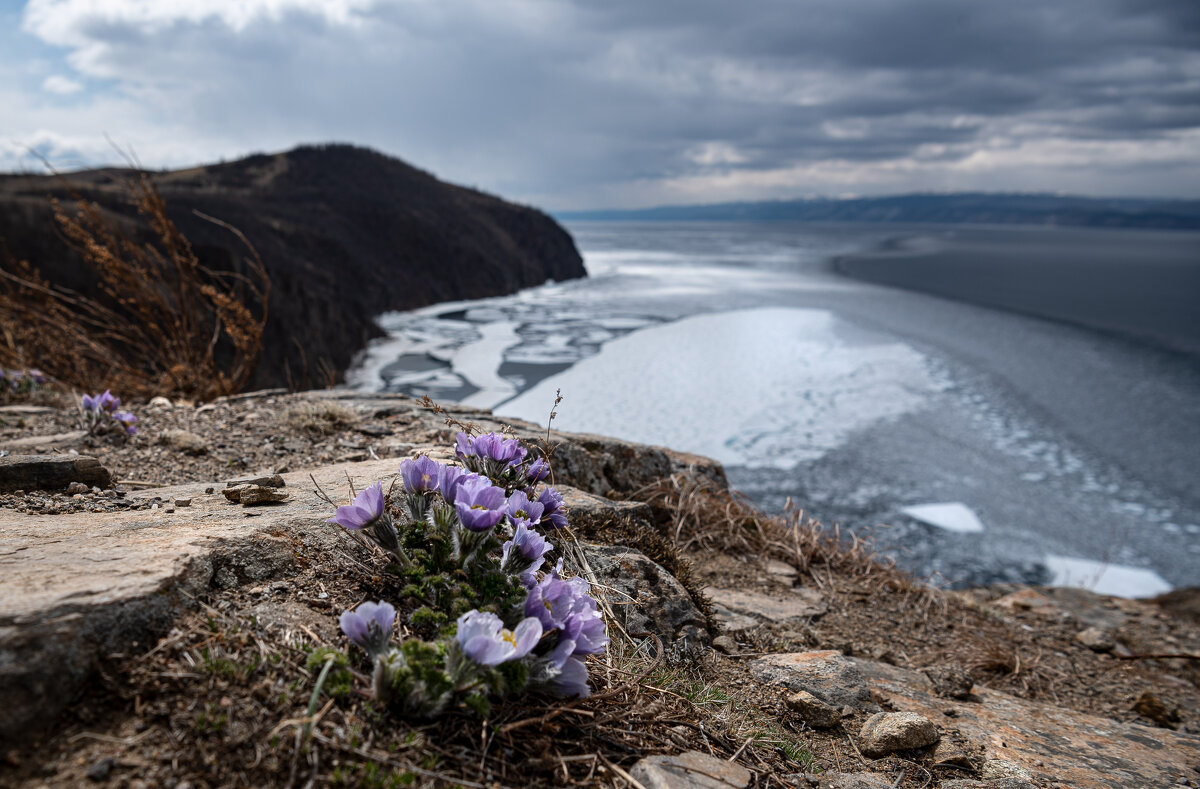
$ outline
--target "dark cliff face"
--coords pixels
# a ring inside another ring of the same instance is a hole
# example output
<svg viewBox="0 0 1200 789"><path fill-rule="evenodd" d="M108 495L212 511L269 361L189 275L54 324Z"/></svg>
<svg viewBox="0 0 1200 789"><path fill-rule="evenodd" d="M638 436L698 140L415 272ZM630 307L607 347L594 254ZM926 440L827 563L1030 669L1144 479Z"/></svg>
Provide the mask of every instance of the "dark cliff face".
<svg viewBox="0 0 1200 789"><path fill-rule="evenodd" d="M544 282L585 276L582 260L569 234L546 214L477 191L447 184L401 161L370 150L343 145L298 148L289 152L152 175L174 221L191 241L202 263L226 270L244 258L244 248L228 231L194 215L197 210L236 226L253 242L272 278L271 312L264 340L264 351L252 387L323 385L329 372L340 375L367 340L379 333L372 316L388 310L404 310L443 301L500 295ZM62 182L52 176L0 176L0 237L16 258L29 260L53 281L79 288L89 283L82 263L57 235L46 195L68 196ZM66 177L79 193L117 215L133 215L122 185L129 172L113 169L72 174Z"/></svg>

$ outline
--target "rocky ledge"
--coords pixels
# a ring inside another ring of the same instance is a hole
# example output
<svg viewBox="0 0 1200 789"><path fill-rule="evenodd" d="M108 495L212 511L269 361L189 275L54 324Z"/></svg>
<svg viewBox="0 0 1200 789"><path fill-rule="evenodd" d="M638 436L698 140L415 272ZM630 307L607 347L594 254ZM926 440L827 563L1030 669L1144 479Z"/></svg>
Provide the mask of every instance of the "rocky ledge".
<svg viewBox="0 0 1200 789"><path fill-rule="evenodd" d="M766 521L729 497L720 465L705 459L595 436L554 434L556 483L563 489L578 542L568 556L604 596L612 627L631 645L621 663L597 663L593 674L634 669L590 700L547 709L501 711L491 726L511 739L454 766L431 740L426 755L380 749L354 712L360 702L341 702L318 724L305 763L281 756L278 729L303 711L310 685L303 678L296 698L264 669L221 664L212 649L242 640L268 656L273 638L287 650L339 643L335 614L371 590L378 567L344 531L325 522L331 510L321 491L340 499L375 480L395 478L399 457L423 453L446 460L452 427L405 397L313 393L226 400L224 425L271 423L275 411L336 409L371 441L362 457L322 463L311 450L329 434L310 435L273 466L222 476L191 453L218 440L188 406L195 440L177 441L179 415L148 418L141 446L76 445L75 453L0 457L0 481L17 478L0 504L0 785L285 785L303 768L312 784L366 783L368 765L419 781L510 786L574 783L652 787L758 786L853 787L1160 787L1200 785L1200 701L1196 661L1200 638L1196 622L1152 602L1115 600L1073 590L1010 588L951 594L925 589L855 550L827 541L814 523L791 545L753 537ZM208 478L142 490L121 481L145 476L137 452L170 453L174 469L204 468ZM624 718L623 726L598 739L549 745L572 715L585 723ZM456 410L447 416L492 429L499 423L487 412ZM27 423L28 433L60 427L49 410ZM546 435L543 428L518 422L515 432L530 441ZM317 746L335 758L312 763Z"/></svg>

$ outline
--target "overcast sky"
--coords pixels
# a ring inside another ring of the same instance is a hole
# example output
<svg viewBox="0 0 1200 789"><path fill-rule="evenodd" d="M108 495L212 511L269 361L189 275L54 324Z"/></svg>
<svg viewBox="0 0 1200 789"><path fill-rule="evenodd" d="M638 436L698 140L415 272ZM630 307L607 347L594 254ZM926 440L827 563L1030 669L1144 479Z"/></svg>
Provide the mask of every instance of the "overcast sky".
<svg viewBox="0 0 1200 789"><path fill-rule="evenodd" d="M147 166L181 166L321 141L355 142L395 154L442 177L553 210L806 196L961 190L1051 191L1081 194L1200 197L1200 0L349 0L0 0L0 170L36 168L31 146L62 169L114 161L106 136L133 149Z"/></svg>

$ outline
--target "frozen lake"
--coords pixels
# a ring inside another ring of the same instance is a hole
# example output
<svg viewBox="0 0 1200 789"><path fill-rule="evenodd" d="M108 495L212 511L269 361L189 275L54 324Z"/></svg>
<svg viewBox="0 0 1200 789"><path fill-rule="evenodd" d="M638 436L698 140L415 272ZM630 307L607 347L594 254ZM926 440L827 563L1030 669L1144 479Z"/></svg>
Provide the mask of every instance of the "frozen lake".
<svg viewBox="0 0 1200 789"><path fill-rule="evenodd" d="M904 232L913 246L935 229L863 225L578 223L570 227L585 258L589 279L543 286L506 297L385 315L379 319L390 337L374 342L346 378L352 387L410 392L496 409L497 413L544 423L558 388L564 393L556 428L603 433L713 456L725 463L733 484L768 510L778 510L789 495L820 520L874 533L880 546L917 573L958 585L1008 580L1091 586L1109 593L1148 596L1175 585L1200 585L1200 492L1191 483L1200 468L1200 369L1195 358L1086 328L849 279L833 272L831 258L873 250ZM1111 231L1064 231L1072 235L1031 235L1027 229L954 229L968 243L985 234L994 259L1008 239L1023 250L1045 238L1074 250L1073 267L1090 248L1112 248ZM1200 236L1146 234L1141 259L1173 258Z"/></svg>

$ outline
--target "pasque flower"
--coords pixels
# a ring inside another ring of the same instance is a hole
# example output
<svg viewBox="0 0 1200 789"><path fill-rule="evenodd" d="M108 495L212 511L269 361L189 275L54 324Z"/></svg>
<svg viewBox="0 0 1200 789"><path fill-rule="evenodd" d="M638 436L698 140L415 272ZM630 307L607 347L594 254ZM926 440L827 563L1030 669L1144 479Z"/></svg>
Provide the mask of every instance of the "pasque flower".
<svg viewBox="0 0 1200 789"><path fill-rule="evenodd" d="M353 611L347 610L340 615L339 622L341 629L350 640L368 652L372 660L386 651L396 613L394 606L382 601L377 603L366 601Z"/></svg>
<svg viewBox="0 0 1200 789"><path fill-rule="evenodd" d="M404 486L408 493L421 493L436 490L439 484L441 465L427 456L419 456L416 460L406 459L401 463L400 471Z"/></svg>
<svg viewBox="0 0 1200 789"><path fill-rule="evenodd" d="M517 465L525 458L527 451L517 439L506 439L499 433L489 433L474 437L470 436L464 432L459 432L456 437L456 454L461 460L470 457L479 457L503 463L509 466Z"/></svg>
<svg viewBox="0 0 1200 789"><path fill-rule="evenodd" d="M540 568L544 561L544 555L555 547L539 533L522 522L517 525L513 538L505 543L502 548L501 570L515 575L534 572Z"/></svg>
<svg viewBox="0 0 1200 789"><path fill-rule="evenodd" d="M550 467L548 462L543 458L537 458L526 468L526 476L530 486L542 481L548 477L550 473Z"/></svg>
<svg viewBox="0 0 1200 789"><path fill-rule="evenodd" d="M542 635L542 624L535 618L526 618L511 631L505 628L502 620L493 613L471 610L457 619L457 639L465 655L479 665L493 666L528 655Z"/></svg>
<svg viewBox="0 0 1200 789"><path fill-rule="evenodd" d="M530 501L526 493L522 491L516 491L508 499L506 513L514 525L523 525L531 526L539 522L542 518L544 506L538 501Z"/></svg>
<svg viewBox="0 0 1200 789"><path fill-rule="evenodd" d="M469 474L465 470L459 467L447 464L440 466L437 489L443 499L449 504L455 503L458 484Z"/></svg>
<svg viewBox="0 0 1200 789"><path fill-rule="evenodd" d="M603 652L608 642L604 623L595 600L591 595L588 583L581 578L561 579L561 561L554 571L543 579L529 591L524 608L525 615L538 618L546 631L558 629L558 643L551 655L551 661L558 667L570 655L593 654Z"/></svg>
<svg viewBox="0 0 1200 789"><path fill-rule="evenodd" d="M126 411L115 411L112 415L113 420L119 422L124 426L125 432L129 435L133 435L137 433L137 429L134 424L137 422L137 417L131 413Z"/></svg>
<svg viewBox="0 0 1200 789"><path fill-rule="evenodd" d="M572 697L587 698L590 694L590 688L588 684L588 672L586 664L582 658L572 657L565 660L553 682L552 689L561 696L568 698Z"/></svg>
<svg viewBox="0 0 1200 789"><path fill-rule="evenodd" d="M359 493L352 504L338 507L336 515L325 522L339 524L349 530L353 531L361 529L372 524L384 514L384 499L381 482L377 482Z"/></svg>
<svg viewBox="0 0 1200 789"><path fill-rule="evenodd" d="M492 485L488 479L477 475L473 475L464 479L458 483L455 494L455 506L463 526L472 531L480 532L490 530L504 517L507 500L503 489Z"/></svg>
<svg viewBox="0 0 1200 789"><path fill-rule="evenodd" d="M538 497L538 501L543 507L542 517L543 522L548 520L551 527L557 529L567 527L567 520L565 514L562 510L563 502L563 497L555 488L547 486Z"/></svg>

